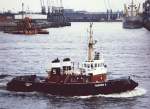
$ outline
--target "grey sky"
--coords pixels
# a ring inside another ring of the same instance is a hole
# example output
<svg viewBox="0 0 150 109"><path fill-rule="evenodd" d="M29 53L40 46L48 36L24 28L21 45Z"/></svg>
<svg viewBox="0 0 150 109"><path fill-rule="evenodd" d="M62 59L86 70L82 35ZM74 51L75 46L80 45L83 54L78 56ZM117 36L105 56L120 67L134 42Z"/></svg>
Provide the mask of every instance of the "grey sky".
<svg viewBox="0 0 150 109"><path fill-rule="evenodd" d="M124 3L128 3L132 1L130 0L62 0L63 2L64 7L67 8L71 8L77 10L95 11L105 11L107 7L108 8L110 7L114 10L118 10L119 8L119 10L123 9L123 5ZM25 3L25 9L29 9L28 8L33 11L40 11L41 9L40 0L4 0L0 0L0 11L12 10L15 11L21 10L21 5L22 1ZM145 0L133 0L137 3L141 3ZM55 1L56 4L58 2L56 1L60 1L58 0L49 0L53 2L52 3L54 3L53 1ZM45 5L47 5L47 0L43 0L45 1Z"/></svg>

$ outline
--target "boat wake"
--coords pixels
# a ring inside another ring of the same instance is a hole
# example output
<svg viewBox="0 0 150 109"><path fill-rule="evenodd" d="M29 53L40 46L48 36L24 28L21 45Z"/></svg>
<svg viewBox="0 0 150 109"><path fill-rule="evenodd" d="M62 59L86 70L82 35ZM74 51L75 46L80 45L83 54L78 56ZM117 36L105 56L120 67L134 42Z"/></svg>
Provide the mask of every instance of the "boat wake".
<svg viewBox="0 0 150 109"><path fill-rule="evenodd" d="M108 95L101 94L93 96L81 96L76 98L78 98L87 99L85 98L98 97L112 98L129 98L134 97L141 96L145 94L146 94L147 91L143 88L138 87L134 89L134 90L121 93L111 94L106 94Z"/></svg>
<svg viewBox="0 0 150 109"><path fill-rule="evenodd" d="M87 99L90 98L97 97L112 98L128 98L140 96L145 95L147 91L145 89L138 87L134 89L134 90L121 93L115 94L108 94L106 95L102 94L96 95L92 96L94 95L86 96L74 96L73 98ZM12 95L17 95L15 94L20 95L29 95L27 96L31 95L29 96L33 95L37 95L40 93L34 92L11 92ZM3 94L10 94L10 91L8 91L3 88L1 88L0 93Z"/></svg>

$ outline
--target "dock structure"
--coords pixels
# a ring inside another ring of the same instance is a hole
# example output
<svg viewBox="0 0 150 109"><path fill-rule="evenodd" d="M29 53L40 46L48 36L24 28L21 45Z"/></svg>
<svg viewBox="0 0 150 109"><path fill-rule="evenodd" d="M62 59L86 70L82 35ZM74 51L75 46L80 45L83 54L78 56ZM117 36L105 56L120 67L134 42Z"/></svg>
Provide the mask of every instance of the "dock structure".
<svg viewBox="0 0 150 109"><path fill-rule="evenodd" d="M150 0L146 0L143 5L143 20L144 24L143 25L146 29L150 31Z"/></svg>
<svg viewBox="0 0 150 109"><path fill-rule="evenodd" d="M71 26L71 23L67 21L66 16L64 14L64 8L62 2L62 0L59 0L59 4L58 2L55 7L55 5L50 6L50 4L49 6L50 2L49 0L48 8L47 19L49 22L53 22L55 25L56 26Z"/></svg>
<svg viewBox="0 0 150 109"><path fill-rule="evenodd" d="M64 9L64 15L67 21L72 22L114 22L121 21L122 19L123 13L122 11L118 11L114 12L112 10L108 10L105 12L95 12L79 11L75 11L71 9Z"/></svg>
<svg viewBox="0 0 150 109"><path fill-rule="evenodd" d="M150 0L146 0L146 1L143 5L143 11L144 17L145 19L150 18Z"/></svg>
<svg viewBox="0 0 150 109"><path fill-rule="evenodd" d="M69 22L115 22L122 21L123 12L121 11L117 11L115 12L110 9L110 8L105 11L107 12L95 12L79 11L75 11L72 9L65 9L63 6L62 0L60 0L54 1L57 3L52 3L52 0L39 0L41 3L41 12L32 13L32 14L29 12L25 12L24 10L25 4L23 3L21 4L22 8L22 10L17 13L13 13L9 12L0 13L0 31L5 31L16 30L18 22L25 17L28 17L32 19L32 24L38 28L42 28L40 29L46 28L61 27L65 26L69 26L72 24Z"/></svg>

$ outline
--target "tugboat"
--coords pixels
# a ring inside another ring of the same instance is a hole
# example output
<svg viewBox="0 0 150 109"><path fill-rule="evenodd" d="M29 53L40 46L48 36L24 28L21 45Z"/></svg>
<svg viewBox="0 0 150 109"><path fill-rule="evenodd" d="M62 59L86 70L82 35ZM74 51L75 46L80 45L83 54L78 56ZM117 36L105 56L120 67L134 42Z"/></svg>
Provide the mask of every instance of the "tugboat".
<svg viewBox="0 0 150 109"><path fill-rule="evenodd" d="M15 34L23 34L27 35L42 34L49 34L49 32L45 30L38 28L35 27L32 23L32 19L28 18L30 17L26 17L22 19L20 19L22 20L18 22L16 28L16 30L7 31L3 31L6 33Z"/></svg>
<svg viewBox="0 0 150 109"><path fill-rule="evenodd" d="M94 48L95 42L93 38L92 23L90 25L88 48L88 59L80 64L82 66L77 69L75 69L74 64L71 60L70 58L66 58L61 61L57 58L51 62L51 69L47 71L48 73L48 77L41 77L34 75L23 76L19 76L14 78L9 82L7 84L7 90L11 91L28 92L35 91L44 93L48 93L53 95L66 96L86 96L90 95L107 94L119 93L128 91L132 90L139 85L138 84L138 83L134 81L129 77L127 78L122 78L109 80L107 77L107 67L104 62L103 56L98 52L94 52Z"/></svg>
<svg viewBox="0 0 150 109"><path fill-rule="evenodd" d="M140 3L138 6L134 4L134 0L132 0L131 4L128 6L125 4L124 7L124 11L123 24L123 28L130 29L142 28L143 26L143 21L142 14L141 16L139 12L140 8Z"/></svg>
<svg viewBox="0 0 150 109"><path fill-rule="evenodd" d="M40 29L42 28L37 28L33 22L33 20L32 19L28 17L24 17L24 15L26 12L24 10L24 3L22 3L22 12L21 10L22 15L22 19L18 20L20 21L15 22L15 27L14 25L13 29L8 29L4 30L4 33L17 34L31 35L38 34L48 34L50 33L46 30Z"/></svg>

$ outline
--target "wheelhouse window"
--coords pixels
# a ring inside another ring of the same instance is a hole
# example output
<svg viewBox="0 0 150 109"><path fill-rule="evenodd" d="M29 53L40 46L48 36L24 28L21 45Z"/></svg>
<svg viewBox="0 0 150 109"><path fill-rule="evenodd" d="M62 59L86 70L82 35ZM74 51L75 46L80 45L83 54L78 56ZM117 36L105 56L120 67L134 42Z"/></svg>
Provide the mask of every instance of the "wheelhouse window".
<svg viewBox="0 0 150 109"><path fill-rule="evenodd" d="M90 68L90 64L87 64L87 67Z"/></svg>
<svg viewBox="0 0 150 109"><path fill-rule="evenodd" d="M93 68L93 64L91 62L91 68Z"/></svg>
<svg viewBox="0 0 150 109"><path fill-rule="evenodd" d="M95 67L97 67L97 63L95 63Z"/></svg>

